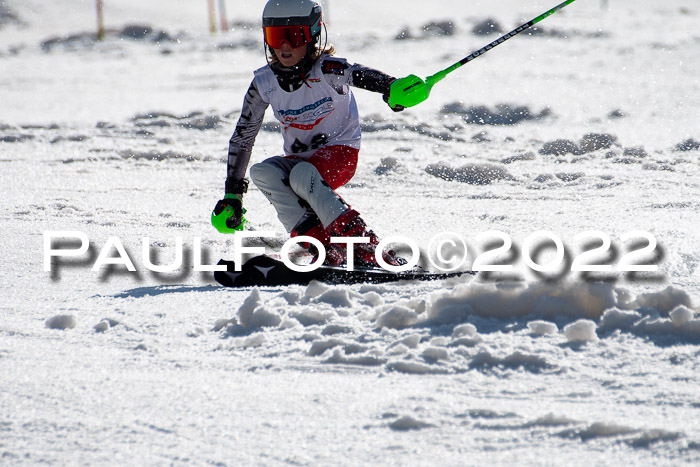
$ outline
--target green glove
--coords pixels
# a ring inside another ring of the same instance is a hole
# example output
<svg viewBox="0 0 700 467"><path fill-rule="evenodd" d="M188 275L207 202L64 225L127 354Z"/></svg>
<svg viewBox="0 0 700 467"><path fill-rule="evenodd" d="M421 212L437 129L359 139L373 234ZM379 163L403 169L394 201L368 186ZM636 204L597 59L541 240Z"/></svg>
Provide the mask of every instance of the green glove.
<svg viewBox="0 0 700 467"><path fill-rule="evenodd" d="M243 230L247 221L243 215L247 211L242 205L242 195L226 194L224 198L218 201L211 215L211 223L220 233L234 233Z"/></svg>

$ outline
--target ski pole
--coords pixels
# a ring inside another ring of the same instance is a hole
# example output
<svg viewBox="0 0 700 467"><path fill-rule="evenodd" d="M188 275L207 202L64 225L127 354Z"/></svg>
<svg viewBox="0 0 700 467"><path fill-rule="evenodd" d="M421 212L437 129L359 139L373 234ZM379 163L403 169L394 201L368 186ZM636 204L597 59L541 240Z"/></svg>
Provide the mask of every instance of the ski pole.
<svg viewBox="0 0 700 467"><path fill-rule="evenodd" d="M467 63L484 54L490 50L567 6L576 0L565 0L565 1L533 19L502 36L450 66L424 79L416 75L410 75L404 78L398 79L391 84L390 94L388 102L391 107L399 106L410 107L417 105L427 99L433 86L444 78L449 74Z"/></svg>

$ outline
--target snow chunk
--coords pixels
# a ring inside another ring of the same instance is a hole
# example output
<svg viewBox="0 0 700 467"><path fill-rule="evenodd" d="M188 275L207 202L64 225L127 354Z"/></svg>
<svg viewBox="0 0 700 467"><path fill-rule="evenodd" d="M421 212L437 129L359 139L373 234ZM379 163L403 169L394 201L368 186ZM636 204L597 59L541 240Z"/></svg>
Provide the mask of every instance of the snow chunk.
<svg viewBox="0 0 700 467"><path fill-rule="evenodd" d="M610 119L615 119L627 117L627 114L620 109L614 109L606 116Z"/></svg>
<svg viewBox="0 0 700 467"><path fill-rule="evenodd" d="M393 39L399 41L397 40L415 39L415 38L408 27L404 27Z"/></svg>
<svg viewBox="0 0 700 467"><path fill-rule="evenodd" d="M388 351L387 350L387 355L391 356L395 356L404 355L409 351L408 347L403 344L395 344L397 345L392 345Z"/></svg>
<svg viewBox="0 0 700 467"><path fill-rule="evenodd" d="M580 178L585 176L585 174L580 172L573 173L569 172L559 172L554 175L560 180L564 182L572 182L579 179Z"/></svg>
<svg viewBox="0 0 700 467"><path fill-rule="evenodd" d="M220 116L216 115L205 115L194 118L191 118L186 120L182 120L179 124L180 127L188 129L193 129L202 131L207 130L216 129L220 128L222 124L222 120Z"/></svg>
<svg viewBox="0 0 700 467"><path fill-rule="evenodd" d="M446 337L440 336L438 336L433 338L429 341L431 346L441 347L445 347L449 345L449 339Z"/></svg>
<svg viewBox="0 0 700 467"><path fill-rule="evenodd" d="M263 307L256 310L253 315L253 319L251 325L254 327L274 327L279 325L282 320L280 315Z"/></svg>
<svg viewBox="0 0 700 467"><path fill-rule="evenodd" d="M281 293L278 296L286 300L289 305L294 305L298 303L301 298L300 294L297 292L290 291L286 291Z"/></svg>
<svg viewBox="0 0 700 467"><path fill-rule="evenodd" d="M455 34L456 27L452 20L446 20L442 21L432 21L422 26L423 35L427 37L428 36L451 36Z"/></svg>
<svg viewBox="0 0 700 467"><path fill-rule="evenodd" d="M369 291L371 292L364 293L361 300L370 306L377 307L383 305L384 301L380 294L374 291Z"/></svg>
<svg viewBox="0 0 700 467"><path fill-rule="evenodd" d="M534 355L524 353L517 351L504 357L495 356L487 351L481 351L470 362L469 367L475 369L485 369L499 367L514 369L519 369L521 368L534 373L538 373L544 370L555 368L545 358Z"/></svg>
<svg viewBox="0 0 700 467"><path fill-rule="evenodd" d="M450 359L449 353L446 349L438 347L429 347L423 351L421 355L426 362L431 363L435 363L439 361L448 360Z"/></svg>
<svg viewBox="0 0 700 467"><path fill-rule="evenodd" d="M472 29L472 34L479 36L485 36L504 32L502 27L498 21L492 18L487 18L476 23Z"/></svg>
<svg viewBox="0 0 700 467"><path fill-rule="evenodd" d="M221 330L226 328L230 325L233 324L237 324L237 322L235 318L231 318L233 319L220 319L216 320L212 329L211 330L215 332L221 331Z"/></svg>
<svg viewBox="0 0 700 467"><path fill-rule="evenodd" d="M649 156L648 152L647 152L643 146L637 146L633 147L628 147L623 149L623 156L632 157L645 158Z"/></svg>
<svg viewBox="0 0 700 467"><path fill-rule="evenodd" d="M473 347L483 342L483 337L476 335L472 337L464 337L458 338L452 341L449 345L451 347L458 347L460 346Z"/></svg>
<svg viewBox="0 0 700 467"><path fill-rule="evenodd" d="M399 345L404 345L409 348L417 348L421 340L421 336L418 334L412 334L405 337L393 343L392 346Z"/></svg>
<svg viewBox="0 0 700 467"><path fill-rule="evenodd" d="M313 342L317 340L321 339L321 336L315 333L305 333L299 338L302 340L306 342Z"/></svg>
<svg viewBox="0 0 700 467"><path fill-rule="evenodd" d="M334 307L342 307L351 308L353 304L349 297L347 290L338 288L333 288L324 292L315 299L315 303L325 303L329 304Z"/></svg>
<svg viewBox="0 0 700 467"><path fill-rule="evenodd" d="M327 340L318 340L314 341L308 353L309 356L320 356L329 349L339 346L343 346L347 343L339 339L332 338Z"/></svg>
<svg viewBox="0 0 700 467"><path fill-rule="evenodd" d="M421 421L410 416L404 416L400 418L389 424L389 427L393 430L400 431L417 430L433 426L428 423Z"/></svg>
<svg viewBox="0 0 700 467"><path fill-rule="evenodd" d="M110 328L118 325L120 323L116 320L108 318L104 318L98 323L94 326L95 331L98 332L105 332Z"/></svg>
<svg viewBox="0 0 700 467"><path fill-rule="evenodd" d="M323 335L347 334L352 332L353 328L349 326L340 325L336 324L330 324L323 329L321 333Z"/></svg>
<svg viewBox="0 0 700 467"><path fill-rule="evenodd" d="M469 316L475 313L474 309L470 305L457 300L445 300L432 305L431 306L428 311L428 318L439 324L457 323L467 320Z"/></svg>
<svg viewBox="0 0 700 467"><path fill-rule="evenodd" d="M669 314L671 321L675 327L679 327L683 326L694 318L694 312L685 307L681 305L672 310Z"/></svg>
<svg viewBox="0 0 700 467"><path fill-rule="evenodd" d="M700 142L690 138L676 145L674 148L675 151L689 151L700 150Z"/></svg>
<svg viewBox="0 0 700 467"><path fill-rule="evenodd" d="M109 324L106 320L102 320L94 326L95 331L98 332L104 332L108 330L109 328Z"/></svg>
<svg viewBox="0 0 700 467"><path fill-rule="evenodd" d="M283 330L297 327L301 325L300 322L295 319L291 318L284 318L281 323L280 322L279 328Z"/></svg>
<svg viewBox="0 0 700 467"><path fill-rule="evenodd" d="M564 334L569 342L589 342L598 340L596 333L596 323L590 320L581 319L564 327Z"/></svg>
<svg viewBox="0 0 700 467"><path fill-rule="evenodd" d="M625 441L625 443L634 448L650 448L652 444L659 442L671 441L675 441L682 437L681 433L657 429L644 430L641 434Z"/></svg>
<svg viewBox="0 0 700 467"><path fill-rule="evenodd" d="M636 324L634 330L637 334L644 335L644 334L651 335L651 334L664 335L676 342L683 340L688 340L694 342L700 341L700 319L691 319L685 322L684 319L689 315L680 308L678 312L674 314L677 323L684 323L682 324L676 324L670 319L657 319L651 320L647 317Z"/></svg>
<svg viewBox="0 0 700 467"><path fill-rule="evenodd" d="M279 325L282 319L278 314L263 307L260 293L258 288L254 288L239 309L237 313L238 317L238 321L243 328L272 327ZM224 323L218 322L219 326Z"/></svg>
<svg viewBox="0 0 700 467"><path fill-rule="evenodd" d="M124 27L120 34L123 37L133 39L144 39L153 33L153 29L150 25L136 24L132 24Z"/></svg>
<svg viewBox="0 0 700 467"><path fill-rule="evenodd" d="M380 165L375 168L375 175L384 175L397 169L400 165L397 158L393 157L386 157L381 159Z"/></svg>
<svg viewBox="0 0 700 467"><path fill-rule="evenodd" d="M555 334L558 332L558 328L556 324L548 321L538 320L527 322L528 328L531 334L538 335L544 335Z"/></svg>
<svg viewBox="0 0 700 467"><path fill-rule="evenodd" d="M401 304L413 310L418 314L424 313L427 308L427 304L425 299L419 298L414 298Z"/></svg>
<svg viewBox="0 0 700 467"><path fill-rule="evenodd" d="M617 143L617 137L611 134L604 134L590 133L583 136L579 142L579 146L582 153L587 153L596 151L602 149L608 149Z"/></svg>
<svg viewBox="0 0 700 467"><path fill-rule="evenodd" d="M310 326L315 325L322 324L326 322L333 317L333 313L329 311L322 311L307 307L299 311L292 313L290 316L300 322L304 326Z"/></svg>
<svg viewBox="0 0 700 467"><path fill-rule="evenodd" d="M403 361L398 361L387 364L386 369L389 371L395 371L408 374L447 374L446 370L442 368L438 368L418 362L402 360Z"/></svg>
<svg viewBox="0 0 700 467"><path fill-rule="evenodd" d="M50 329L57 329L62 330L75 328L77 323L76 318L72 315L57 315L50 318L45 321L45 326Z"/></svg>
<svg viewBox="0 0 700 467"><path fill-rule="evenodd" d="M536 156L535 153L530 151L525 153L518 154L501 159L501 163L506 164L511 164L515 162L536 160Z"/></svg>
<svg viewBox="0 0 700 467"><path fill-rule="evenodd" d="M597 318L607 309L618 304L618 295L615 288L607 284L547 284L543 283L521 284L496 284L471 282L456 287L452 291L439 292L433 295L428 311L428 318L440 324L456 323L465 321L474 314L489 318L508 318L525 316L532 313L552 318L564 315L576 317Z"/></svg>
<svg viewBox="0 0 700 467"><path fill-rule="evenodd" d="M237 313L238 315L238 320L243 327L248 327L253 315L255 309L262 305L262 302L259 290L256 286L251 292L248 297L247 296L243 303L239 308Z"/></svg>
<svg viewBox="0 0 700 467"><path fill-rule="evenodd" d="M388 288L386 286L377 284L364 284L359 288L358 292L361 294L366 294L370 292L375 292L378 294L385 294L389 292Z"/></svg>
<svg viewBox="0 0 700 467"><path fill-rule="evenodd" d="M381 314L376 321L377 326L380 328L386 327L396 329L401 329L412 326L417 322L418 314L414 311L408 308L400 306L396 306Z"/></svg>
<svg viewBox="0 0 700 467"><path fill-rule="evenodd" d="M546 142L543 146L539 151L540 154L545 155L551 155L560 156L568 154L579 154L580 150L577 144L570 140L562 139Z"/></svg>
<svg viewBox="0 0 700 467"><path fill-rule="evenodd" d="M305 292L304 297L308 299L314 298L322 294L330 288L329 286L317 281L311 281L307 287Z"/></svg>
<svg viewBox="0 0 700 467"><path fill-rule="evenodd" d="M541 120L552 115L551 109L545 108L538 113L531 110L528 106L505 103L496 105L494 111L483 105L467 107L460 102L447 103L441 110L442 114L457 114L461 116L465 123L481 125L515 125L521 122L531 120Z"/></svg>
<svg viewBox="0 0 700 467"><path fill-rule="evenodd" d="M640 314L634 311L619 310L615 307L604 312L599 325L599 330L603 332L609 332L617 329L624 330L630 330L634 324L642 318Z"/></svg>
<svg viewBox="0 0 700 467"><path fill-rule="evenodd" d="M473 324L467 323L465 324L459 325L454 328L451 337L454 339L461 337L472 337L476 336L477 332L476 328Z"/></svg>
<svg viewBox="0 0 700 467"><path fill-rule="evenodd" d="M339 349L335 349L332 355L323 363L346 364L369 366L379 366L386 363L386 359L369 355L356 356L352 357L347 356Z"/></svg>
<svg viewBox="0 0 700 467"><path fill-rule="evenodd" d="M571 437L578 437L583 441L587 441L592 439L608 437L612 437L630 434L638 432L638 430L625 426L612 423L597 422L583 429L569 430L560 433L560 436Z"/></svg>
<svg viewBox="0 0 700 467"><path fill-rule="evenodd" d="M464 183L475 185L485 185L496 181L505 180L516 180L505 168L492 164L483 163L477 164L468 164L458 168L453 168L441 163L437 164L431 164L426 167L425 171L429 174L447 181L458 181Z"/></svg>
<svg viewBox="0 0 700 467"><path fill-rule="evenodd" d="M681 305L691 309L694 308L691 298L688 293L683 290L668 286L667 288L659 292L654 292L642 294L637 297L636 302L637 306L653 308L663 313L670 311Z"/></svg>
<svg viewBox="0 0 700 467"><path fill-rule="evenodd" d="M200 336L204 334L205 332L204 328L199 327L195 327L195 328L187 333L187 337L190 337L195 338Z"/></svg>
<svg viewBox="0 0 700 467"><path fill-rule="evenodd" d="M264 333L257 333L244 339L241 345L244 348L256 348L261 346L265 341L265 337Z"/></svg>
<svg viewBox="0 0 700 467"><path fill-rule="evenodd" d="M0 136L0 142L11 143L17 143L32 140L36 137L33 135L21 134L23 135L4 135Z"/></svg>
<svg viewBox="0 0 700 467"><path fill-rule="evenodd" d="M247 334L248 330L244 327L234 322L234 323L228 325L225 329L224 335L227 337L234 337L243 336Z"/></svg>
<svg viewBox="0 0 700 467"><path fill-rule="evenodd" d="M524 428L544 426L542 427L553 427L558 426L569 425L578 423L577 421L564 416L557 415L550 413L545 415L523 425Z"/></svg>
<svg viewBox="0 0 700 467"><path fill-rule="evenodd" d="M517 413L511 412L500 412L488 409L477 409L469 409L465 415L469 415L469 417L477 419L500 419L518 417Z"/></svg>
<svg viewBox="0 0 700 467"><path fill-rule="evenodd" d="M347 355L353 354L357 354L361 353L366 352L368 348L365 346L358 344L354 343L351 343L344 345L343 350ZM376 353L383 354L381 351L377 350L373 351Z"/></svg>

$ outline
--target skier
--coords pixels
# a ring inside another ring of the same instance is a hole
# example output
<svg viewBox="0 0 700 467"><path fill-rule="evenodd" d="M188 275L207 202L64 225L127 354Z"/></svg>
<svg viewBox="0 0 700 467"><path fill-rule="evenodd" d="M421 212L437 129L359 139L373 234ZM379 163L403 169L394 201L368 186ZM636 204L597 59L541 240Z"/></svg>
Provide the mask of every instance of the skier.
<svg viewBox="0 0 700 467"><path fill-rule="evenodd" d="M393 77L379 71L335 57L333 46L321 45L322 13L320 5L315 0L269 0L263 11L264 42L268 64L254 72L254 78L245 97L240 117L229 143L225 197L217 203L212 214L212 222L219 231L229 233L243 229L245 221L242 201L249 185L245 177L255 139L261 127L266 109L271 104L276 119L280 122L284 143L284 156L271 157L250 167L250 178L275 208L279 219L292 237L303 235L318 239L326 250L325 264L335 266L345 263L348 247L342 243L331 243L330 237L366 237L366 242L353 245L353 261L356 266L376 267L375 250L380 241L357 212L334 191L350 181L356 170L361 138L358 111L350 86L380 93L387 102ZM384 251L381 256L389 265L406 264L391 251ZM307 249L317 258L318 250L306 242ZM402 106L394 106L393 111L403 110Z"/></svg>

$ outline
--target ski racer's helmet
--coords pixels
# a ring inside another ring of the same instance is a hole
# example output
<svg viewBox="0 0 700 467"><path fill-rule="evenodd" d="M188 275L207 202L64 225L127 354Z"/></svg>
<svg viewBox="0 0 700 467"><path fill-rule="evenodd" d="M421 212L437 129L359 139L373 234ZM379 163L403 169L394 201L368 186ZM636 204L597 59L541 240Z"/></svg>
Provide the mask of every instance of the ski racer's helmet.
<svg viewBox="0 0 700 467"><path fill-rule="evenodd" d="M321 6L315 0L269 0L264 8L262 22L266 47L279 49L285 41L294 49L308 44L315 44L320 39L321 31L323 26Z"/></svg>

